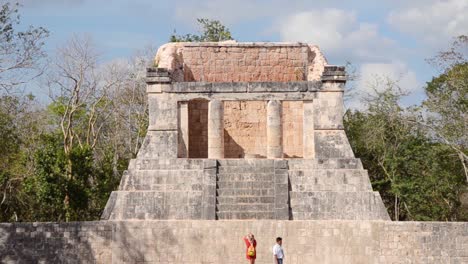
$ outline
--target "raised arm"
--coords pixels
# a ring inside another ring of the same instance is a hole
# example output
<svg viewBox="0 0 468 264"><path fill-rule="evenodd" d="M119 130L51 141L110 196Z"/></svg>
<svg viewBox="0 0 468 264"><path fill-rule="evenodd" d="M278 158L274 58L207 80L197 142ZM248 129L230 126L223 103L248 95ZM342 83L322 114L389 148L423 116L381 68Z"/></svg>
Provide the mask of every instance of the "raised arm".
<svg viewBox="0 0 468 264"><path fill-rule="evenodd" d="M243 239L247 247L251 246L250 245L250 244L249 240L247 236L244 236Z"/></svg>

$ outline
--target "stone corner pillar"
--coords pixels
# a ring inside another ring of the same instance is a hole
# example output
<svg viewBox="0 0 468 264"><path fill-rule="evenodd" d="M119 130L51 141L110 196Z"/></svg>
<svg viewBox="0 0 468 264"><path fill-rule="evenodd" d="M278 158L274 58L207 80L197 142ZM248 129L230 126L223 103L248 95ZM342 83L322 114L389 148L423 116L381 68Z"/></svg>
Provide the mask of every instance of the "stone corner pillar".
<svg viewBox="0 0 468 264"><path fill-rule="evenodd" d="M283 158L282 135L282 106L281 101L275 100L270 100L267 104L267 158L271 159L274 158Z"/></svg>
<svg viewBox="0 0 468 264"><path fill-rule="evenodd" d="M224 159L224 122L223 118L224 114L224 106L223 101L219 100L211 100L208 105L208 158L213 159Z"/></svg>
<svg viewBox="0 0 468 264"><path fill-rule="evenodd" d="M344 129L343 124L344 107L343 102L343 94L347 78L344 66L333 66L329 65L326 66L322 76L322 87L317 93L317 97L314 101L315 115L314 119L315 125L315 130L331 130Z"/></svg>
<svg viewBox="0 0 468 264"><path fill-rule="evenodd" d="M347 79L346 71L344 66L338 66L328 65L324 67L324 70L322 74L321 80L326 89L328 85L329 86L340 89L343 88L345 83L346 83Z"/></svg>
<svg viewBox="0 0 468 264"><path fill-rule="evenodd" d="M168 69L164 68L160 68L152 67L151 68L147 68L146 75L147 90L146 90L148 94L155 93L161 93L164 91L162 90L171 89L168 87L170 87L172 83L172 79Z"/></svg>

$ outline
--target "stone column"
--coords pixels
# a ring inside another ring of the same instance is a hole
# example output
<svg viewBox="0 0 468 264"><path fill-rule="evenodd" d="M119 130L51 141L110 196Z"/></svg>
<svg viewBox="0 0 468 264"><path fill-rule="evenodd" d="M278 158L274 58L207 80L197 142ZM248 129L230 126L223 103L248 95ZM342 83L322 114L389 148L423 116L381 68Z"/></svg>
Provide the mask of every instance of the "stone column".
<svg viewBox="0 0 468 264"><path fill-rule="evenodd" d="M303 159L311 159L315 158L315 153L314 130L314 116L313 101L303 101Z"/></svg>
<svg viewBox="0 0 468 264"><path fill-rule="evenodd" d="M224 114L224 106L222 100L211 100L208 105L208 158L213 159L224 159L224 122L223 118Z"/></svg>
<svg viewBox="0 0 468 264"><path fill-rule="evenodd" d="M189 148L188 150L189 144L189 132L188 109L188 103L187 101L183 101L178 103L178 157L181 158L188 158Z"/></svg>
<svg viewBox="0 0 468 264"><path fill-rule="evenodd" d="M267 105L267 158L282 158L283 154L282 141L282 121L281 117L282 113L282 105L280 101L274 100L270 100Z"/></svg>

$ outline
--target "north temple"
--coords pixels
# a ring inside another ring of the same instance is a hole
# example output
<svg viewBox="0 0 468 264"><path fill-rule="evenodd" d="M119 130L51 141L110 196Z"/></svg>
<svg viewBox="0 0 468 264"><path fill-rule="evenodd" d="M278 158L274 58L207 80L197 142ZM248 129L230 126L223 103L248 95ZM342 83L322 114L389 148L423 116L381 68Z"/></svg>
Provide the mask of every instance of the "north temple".
<svg viewBox="0 0 468 264"><path fill-rule="evenodd" d="M249 232L254 233L257 241L257 264L273 263L271 248L277 236L282 236L286 264L331 263L468 263L468 222L392 222L378 192L373 191L367 172L359 159L355 157L343 128L343 95L346 83L345 67L329 65L318 46L301 43L239 43L232 41L215 43L170 43L159 47L153 67L147 69L147 89L149 104L149 123L147 135L135 159L131 160L118 189L111 194L100 221L61 223L0 223L0 263L98 263L231 264L246 263L243 236Z"/></svg>

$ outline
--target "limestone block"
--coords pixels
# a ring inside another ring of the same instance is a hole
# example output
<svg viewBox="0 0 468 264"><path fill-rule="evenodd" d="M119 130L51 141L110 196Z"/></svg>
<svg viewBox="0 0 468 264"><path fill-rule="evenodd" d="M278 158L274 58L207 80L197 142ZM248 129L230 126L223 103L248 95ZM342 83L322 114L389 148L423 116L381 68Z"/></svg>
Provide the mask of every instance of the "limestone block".
<svg viewBox="0 0 468 264"><path fill-rule="evenodd" d="M315 130L314 136L315 140L315 152L316 158L354 158L354 154L344 131L342 130Z"/></svg>
<svg viewBox="0 0 468 264"><path fill-rule="evenodd" d="M336 92L324 92L322 91L317 93L317 99L313 102L314 108L314 129L317 130L324 129L322 130L333 129L343 129L343 117L344 113L343 98L343 92L338 91Z"/></svg>
<svg viewBox="0 0 468 264"><path fill-rule="evenodd" d="M315 149L314 126L314 108L313 101L304 101L303 104L303 158L308 159L315 158Z"/></svg>
<svg viewBox="0 0 468 264"><path fill-rule="evenodd" d="M178 135L177 131L148 131L147 134L137 155L137 158L177 158L177 139Z"/></svg>
<svg viewBox="0 0 468 264"><path fill-rule="evenodd" d="M306 159L294 159L288 160L288 163L290 170L301 170L324 169L358 169L363 170L362 162L358 159L353 157L351 158L328 158Z"/></svg>
<svg viewBox="0 0 468 264"><path fill-rule="evenodd" d="M155 130L178 130L178 108L177 101L173 95L169 94L148 94L149 125L148 130L152 131Z"/></svg>
<svg viewBox="0 0 468 264"><path fill-rule="evenodd" d="M143 192L127 191L116 191L112 193L113 206L109 205L112 209L110 214L103 215L103 219L108 216L108 220L143 219L201 219L202 215L201 213L202 193L201 191L181 191L171 190L169 191L147 191Z"/></svg>
<svg viewBox="0 0 468 264"><path fill-rule="evenodd" d="M302 191L306 192L311 191L336 191L349 192L368 191L372 191L370 180L366 170L346 169L296 169L289 171L289 177L292 191Z"/></svg>
<svg viewBox="0 0 468 264"><path fill-rule="evenodd" d="M220 83L213 83L212 89L211 92L216 93L246 93L247 91L248 83L244 82L222 82Z"/></svg>
<svg viewBox="0 0 468 264"><path fill-rule="evenodd" d="M267 92L304 92L308 91L309 87L309 83L307 82L302 81L299 81L295 82L252 82L248 83L248 93Z"/></svg>
<svg viewBox="0 0 468 264"><path fill-rule="evenodd" d="M138 170L202 170L204 167L204 160L200 159L188 159L166 158L154 158L156 159L148 158L137 158L135 161L135 169Z"/></svg>
<svg viewBox="0 0 468 264"><path fill-rule="evenodd" d="M329 220L336 219L359 220L390 220L389 216L378 192L329 192L325 191L307 192L299 192L293 191L291 194L291 207L293 220Z"/></svg>

